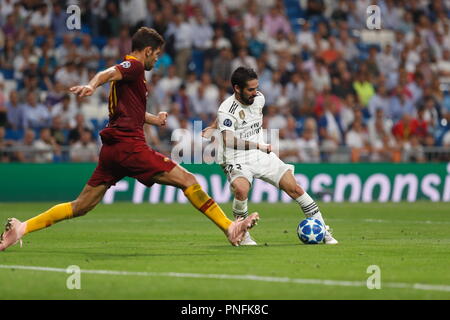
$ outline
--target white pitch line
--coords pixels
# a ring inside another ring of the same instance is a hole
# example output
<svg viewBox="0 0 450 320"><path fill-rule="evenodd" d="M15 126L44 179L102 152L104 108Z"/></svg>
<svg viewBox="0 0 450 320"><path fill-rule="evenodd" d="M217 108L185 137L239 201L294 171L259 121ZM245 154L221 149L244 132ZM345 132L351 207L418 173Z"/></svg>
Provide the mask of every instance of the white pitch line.
<svg viewBox="0 0 450 320"><path fill-rule="evenodd" d="M187 278L233 280L245 280L266 282L285 283L307 284L331 286L341 286L366 287L367 285L365 281L346 281L334 280L312 279L306 279L282 277L273 277L250 275L209 274L189 273L165 272L135 272L125 271L103 270L85 270L81 269L80 272L86 274L98 274L107 275L130 276L157 277ZM381 283L382 287L394 288L411 289L430 291L439 291L450 292L450 285L435 285L415 283L414 284L406 283ZM59 268L32 266L10 265L0 265L0 269L10 269L67 273L72 273L67 271L67 269Z"/></svg>

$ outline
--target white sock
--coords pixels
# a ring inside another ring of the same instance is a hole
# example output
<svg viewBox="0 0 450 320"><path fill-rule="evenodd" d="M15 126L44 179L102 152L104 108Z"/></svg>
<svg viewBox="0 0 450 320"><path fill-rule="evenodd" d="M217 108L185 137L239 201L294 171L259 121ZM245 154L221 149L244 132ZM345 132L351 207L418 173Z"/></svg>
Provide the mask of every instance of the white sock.
<svg viewBox="0 0 450 320"><path fill-rule="evenodd" d="M233 204L233 213L235 218L247 218L248 214L248 209L247 205L248 199L242 200L242 201L235 198L234 197Z"/></svg>
<svg viewBox="0 0 450 320"><path fill-rule="evenodd" d="M318 219L325 227L325 223L320 211L317 205L314 200L310 197L308 193L305 192L304 194L296 199L296 201L300 206L306 217L309 218Z"/></svg>

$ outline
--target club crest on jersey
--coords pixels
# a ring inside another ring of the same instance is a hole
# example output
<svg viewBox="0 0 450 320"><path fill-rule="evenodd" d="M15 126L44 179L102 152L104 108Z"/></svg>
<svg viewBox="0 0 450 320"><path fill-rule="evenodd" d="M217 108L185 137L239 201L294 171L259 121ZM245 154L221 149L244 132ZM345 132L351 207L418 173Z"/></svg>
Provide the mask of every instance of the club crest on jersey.
<svg viewBox="0 0 450 320"><path fill-rule="evenodd" d="M243 120L245 119L245 113L242 109L239 113L240 118Z"/></svg>
<svg viewBox="0 0 450 320"><path fill-rule="evenodd" d="M225 126L230 127L232 126L232 121L229 119L225 119L223 123Z"/></svg>
<svg viewBox="0 0 450 320"><path fill-rule="evenodd" d="M129 68L131 67L131 63L129 61L125 61L120 64L123 68Z"/></svg>

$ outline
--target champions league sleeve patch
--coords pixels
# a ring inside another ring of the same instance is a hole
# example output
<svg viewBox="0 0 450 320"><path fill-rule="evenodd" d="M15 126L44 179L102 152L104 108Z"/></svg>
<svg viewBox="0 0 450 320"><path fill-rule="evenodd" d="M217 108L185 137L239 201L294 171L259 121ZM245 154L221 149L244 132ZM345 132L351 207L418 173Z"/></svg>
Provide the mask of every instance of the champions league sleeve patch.
<svg viewBox="0 0 450 320"><path fill-rule="evenodd" d="M232 121L229 119L225 119L223 123L226 127L231 127L232 125Z"/></svg>
<svg viewBox="0 0 450 320"><path fill-rule="evenodd" d="M131 67L131 63L129 61L125 61L119 64L124 68L129 68Z"/></svg>

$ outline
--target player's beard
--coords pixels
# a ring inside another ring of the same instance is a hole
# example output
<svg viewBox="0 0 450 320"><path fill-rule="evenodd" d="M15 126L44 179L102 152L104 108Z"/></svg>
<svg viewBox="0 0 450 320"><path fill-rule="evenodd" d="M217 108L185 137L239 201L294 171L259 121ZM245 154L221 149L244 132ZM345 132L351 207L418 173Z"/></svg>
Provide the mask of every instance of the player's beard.
<svg viewBox="0 0 450 320"><path fill-rule="evenodd" d="M252 105L254 101L255 97L256 96L246 96L243 94L241 94L241 98L245 105Z"/></svg>
<svg viewBox="0 0 450 320"><path fill-rule="evenodd" d="M156 63L156 60L148 60L144 62L144 69L147 71L151 71Z"/></svg>

